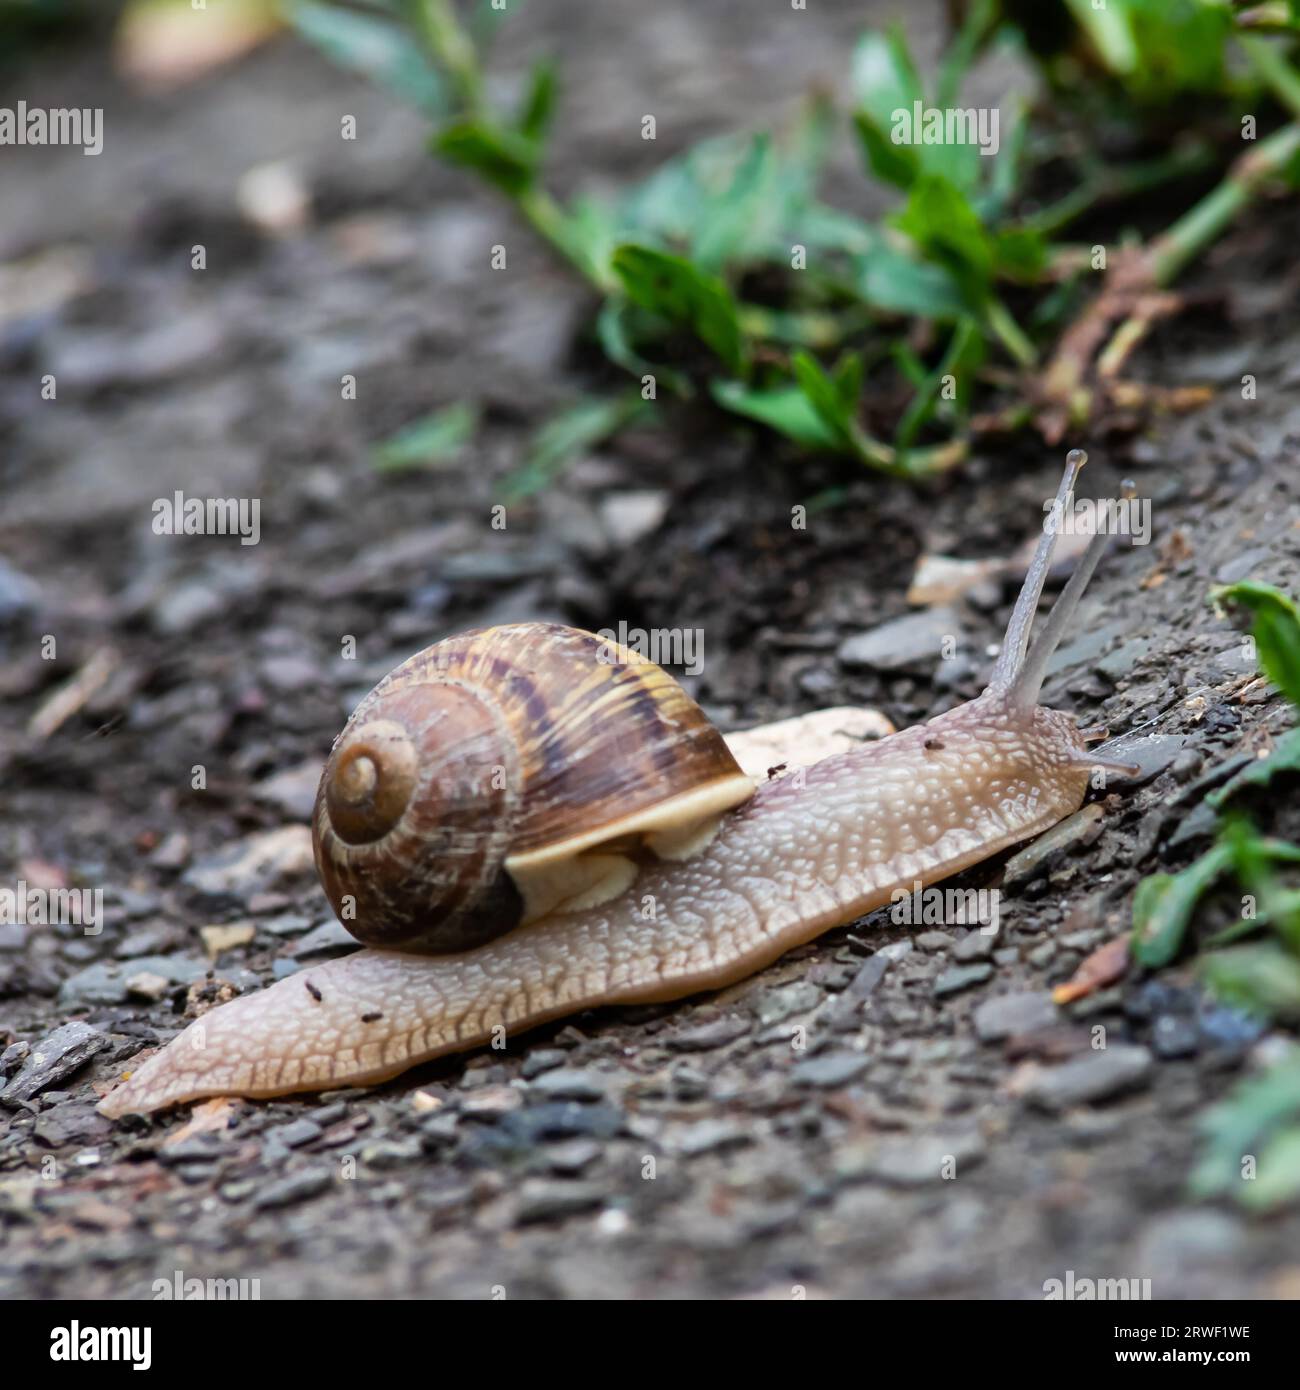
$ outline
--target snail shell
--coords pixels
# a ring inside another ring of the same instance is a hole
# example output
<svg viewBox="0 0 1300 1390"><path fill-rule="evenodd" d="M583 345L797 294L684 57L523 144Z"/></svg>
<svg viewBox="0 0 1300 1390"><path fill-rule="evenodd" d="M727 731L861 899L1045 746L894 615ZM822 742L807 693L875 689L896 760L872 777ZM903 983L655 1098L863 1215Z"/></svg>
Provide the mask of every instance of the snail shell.
<svg viewBox="0 0 1300 1390"><path fill-rule="evenodd" d="M548 913L592 906L621 894L637 876L638 857L689 858L707 846L723 813L751 797L755 788L697 704L657 664L595 634L554 624L527 623L471 631L431 646L397 667L361 702L335 743L320 782L313 818L313 842L319 875L336 914L356 937L371 945L440 952L465 950Z"/></svg>

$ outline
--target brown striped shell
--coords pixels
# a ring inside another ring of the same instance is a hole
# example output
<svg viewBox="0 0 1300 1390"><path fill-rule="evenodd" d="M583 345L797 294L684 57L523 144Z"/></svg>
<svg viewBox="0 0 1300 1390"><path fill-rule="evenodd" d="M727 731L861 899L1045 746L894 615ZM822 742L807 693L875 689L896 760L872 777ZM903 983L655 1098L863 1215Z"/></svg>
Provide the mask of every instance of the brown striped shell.
<svg viewBox="0 0 1300 1390"><path fill-rule="evenodd" d="M696 703L661 668L618 644L588 632L553 624L529 623L475 630L433 645L396 667L361 703L336 741L321 778L312 822L317 869L334 911L354 935L371 945L444 952L467 949L547 913L592 905L625 891L646 851L664 858L688 858L707 844L721 814L751 797L754 787Z"/></svg>

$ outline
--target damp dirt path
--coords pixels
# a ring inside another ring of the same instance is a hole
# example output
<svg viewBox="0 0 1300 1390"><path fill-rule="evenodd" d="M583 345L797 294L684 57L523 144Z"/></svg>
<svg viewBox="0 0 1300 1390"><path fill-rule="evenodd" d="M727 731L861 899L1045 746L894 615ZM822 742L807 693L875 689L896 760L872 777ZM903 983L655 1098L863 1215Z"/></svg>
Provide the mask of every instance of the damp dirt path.
<svg viewBox="0 0 1300 1390"><path fill-rule="evenodd" d="M1007 559L1035 533L1061 461L1029 443L979 454L959 476L924 494L823 463L797 470L779 447L701 416L594 452L494 532L489 511L538 423L561 404L608 383L581 331L590 301L493 200L421 156L420 120L283 41L172 96L141 97L89 52L23 74L30 101L104 105L108 139L102 157L31 158L3 181L0 262L28 261L34 304L0 323L0 879L105 889L102 932L0 924L0 1055L16 1077L43 1043L49 1070L36 1090L0 1103L0 1289L6 1297L149 1297L158 1278L257 1278L262 1297L697 1297L758 1295L1040 1297L1051 1278L1150 1278L1155 1296L1296 1296L1300 1216L1260 1220L1186 1196L1199 1116L1272 1044L1256 1025L1203 999L1187 966L1114 984L1061 1011L1047 993L1127 924L1135 883L1205 844L1201 796L1225 767L1287 726L1282 701L1251 683L1238 634L1205 603L1212 582L1244 576L1297 587L1296 208L1272 205L1235 232L1193 277L1201 307L1158 334L1137 362L1150 380L1214 384L1212 405L1123 441L1090 441L1089 486L1105 496L1129 473L1152 501L1153 543L1110 555L1048 685L1047 699L1091 724L1149 734L1142 785L1112 789L1055 853L969 880L1004 893L997 937L870 918L833 932L731 990L674 1005L589 1013L368 1091L229 1107L216 1130L179 1137L186 1113L112 1127L93 1107L112 1079L214 999L285 977L348 948L311 873L303 831L321 760L356 699L392 665L442 633L508 618L704 630L706 658L690 689L726 729L834 703L869 703L902 727L976 694L1014 595L1015 571L977 583L943 620L960 637L957 659L940 664L895 638L866 661L843 643L908 613L907 582L923 554ZM641 111L671 111L657 156L733 124L774 124L814 81L838 83L863 7L827 4L815 24L733 6L619 4L530 6L512 53L561 47L567 83L554 171L560 188L607 185L646 166ZM381 479L369 465L372 444L433 408L470 397L484 407L471 467ZM175 492L261 499L260 543L154 535L151 503ZM251 165L287 158L299 171L314 211L301 235L264 237L239 213L234 189ZM45 737L29 727L61 682L80 671L86 698ZM1260 815L1296 836L1295 786L1284 783ZM844 498L793 532L790 509L831 486ZM341 149L338 112L355 113L365 140ZM494 243L510 247L508 279L487 270ZM359 380L357 401L338 399L343 372ZM57 402L38 400L43 373L58 380ZM190 271L192 245L207 247L208 272Z"/></svg>

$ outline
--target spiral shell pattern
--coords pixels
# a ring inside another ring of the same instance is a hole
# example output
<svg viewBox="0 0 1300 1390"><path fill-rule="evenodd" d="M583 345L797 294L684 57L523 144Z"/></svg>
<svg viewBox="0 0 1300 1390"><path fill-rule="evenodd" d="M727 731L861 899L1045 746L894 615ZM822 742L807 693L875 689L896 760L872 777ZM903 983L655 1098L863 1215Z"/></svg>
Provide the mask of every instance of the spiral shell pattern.
<svg viewBox="0 0 1300 1390"><path fill-rule="evenodd" d="M604 841L634 848L640 829L713 787L728 805L746 799L753 788L700 708L661 667L595 634L554 624L528 623L472 631L428 647L396 668L362 701L335 743L321 780L313 820L316 861L328 898L345 926L367 944L441 952L465 950L512 929L523 917L524 901L507 861L583 855Z"/></svg>

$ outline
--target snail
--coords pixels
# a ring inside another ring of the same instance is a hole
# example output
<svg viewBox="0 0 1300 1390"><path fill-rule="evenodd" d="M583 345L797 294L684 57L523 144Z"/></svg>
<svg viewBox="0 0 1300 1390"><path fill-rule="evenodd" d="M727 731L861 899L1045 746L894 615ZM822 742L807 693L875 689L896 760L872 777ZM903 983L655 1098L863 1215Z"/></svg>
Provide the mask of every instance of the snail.
<svg viewBox="0 0 1300 1390"><path fill-rule="evenodd" d="M489 629L437 644L397 667L361 704L337 741L324 770L313 826L321 882L346 926L370 946L218 1007L195 1021L101 1101L100 1112L114 1118L213 1095L268 1096L377 1082L439 1055L505 1039L545 1021L598 1005L671 1000L742 980L796 946L889 902L896 891L939 881L1046 830L1081 806L1095 768L1132 775L1137 769L1090 754L1071 717L1037 705L1045 671L1109 538L1095 534L1032 647L1028 640L1059 529L1045 525L987 688L976 698L914 727L807 764L802 743L821 736L800 719L756 732L799 772L754 784L694 702L659 668L589 633L544 624ZM1085 455L1070 453L1052 515L1068 503Z"/></svg>

